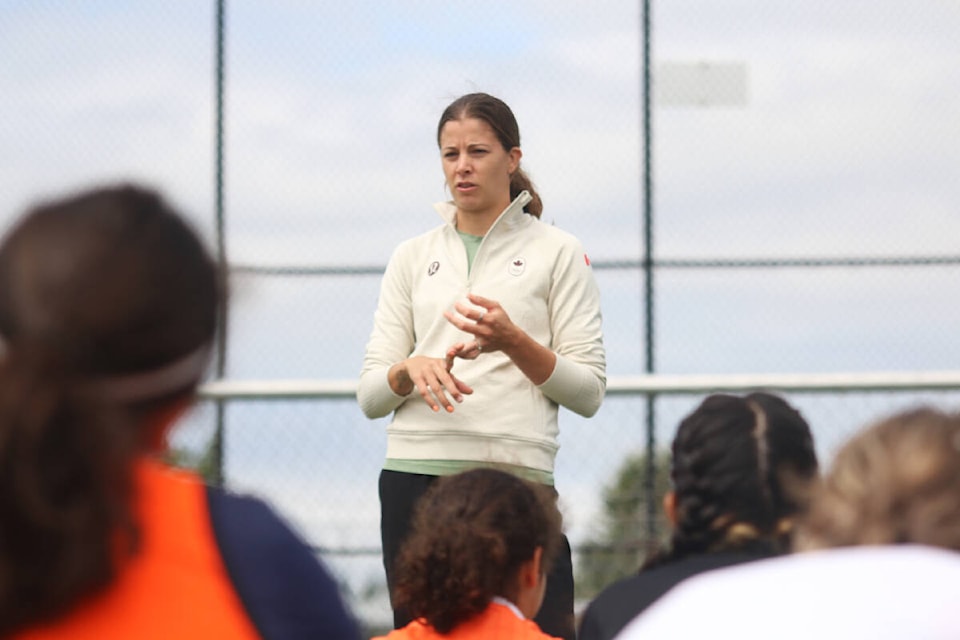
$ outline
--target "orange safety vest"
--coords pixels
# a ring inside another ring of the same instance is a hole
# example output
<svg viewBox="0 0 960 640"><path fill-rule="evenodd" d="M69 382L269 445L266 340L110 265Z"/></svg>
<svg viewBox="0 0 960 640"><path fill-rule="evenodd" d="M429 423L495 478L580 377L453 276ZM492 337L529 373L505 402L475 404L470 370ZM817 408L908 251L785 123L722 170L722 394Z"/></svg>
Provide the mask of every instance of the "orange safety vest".
<svg viewBox="0 0 960 640"><path fill-rule="evenodd" d="M260 636L232 585L217 545L208 509L205 485L195 474L172 469L150 460L137 465L135 474L141 542L141 550L122 567L114 583L105 590L90 597L61 619L26 631L15 636L16 640L172 640L260 640Z"/></svg>

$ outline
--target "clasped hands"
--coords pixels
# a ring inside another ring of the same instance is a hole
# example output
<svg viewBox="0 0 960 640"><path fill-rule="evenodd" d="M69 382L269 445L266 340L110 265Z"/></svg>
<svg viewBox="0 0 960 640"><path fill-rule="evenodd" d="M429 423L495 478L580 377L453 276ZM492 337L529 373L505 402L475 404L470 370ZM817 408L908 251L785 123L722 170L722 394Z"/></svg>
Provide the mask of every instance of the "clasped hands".
<svg viewBox="0 0 960 640"><path fill-rule="evenodd" d="M414 356L395 366L401 368L396 373L397 386L391 385L398 394L405 395L416 389L433 411L440 411L441 405L449 414L454 411L453 401L459 403L463 401L463 396L473 394L473 389L451 372L456 358L474 360L482 354L501 350L510 344L518 330L499 303L474 294L467 294L469 305L458 301L452 310L444 311L444 317L461 331L473 335L474 340L454 344L446 352L444 357Z"/></svg>

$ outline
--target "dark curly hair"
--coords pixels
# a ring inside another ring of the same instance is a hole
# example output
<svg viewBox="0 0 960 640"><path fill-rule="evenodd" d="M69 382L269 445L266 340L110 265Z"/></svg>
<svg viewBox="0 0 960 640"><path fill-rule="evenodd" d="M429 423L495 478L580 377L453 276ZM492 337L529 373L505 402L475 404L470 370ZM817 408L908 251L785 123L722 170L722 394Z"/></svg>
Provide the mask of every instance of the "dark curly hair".
<svg viewBox="0 0 960 640"><path fill-rule="evenodd" d="M214 336L221 288L217 268L195 234L154 191L125 185L94 190L33 207L0 243L0 487L0 638L23 626L64 614L81 598L107 586L117 573L118 563L137 550L138 536L133 514L132 466L155 433L151 414L193 394L206 358L183 358L203 351ZM172 369L170 365L185 362L191 366Z"/></svg>
<svg viewBox="0 0 960 640"><path fill-rule="evenodd" d="M437 141L439 145L444 125L448 122L471 118L482 120L489 125L506 151L520 146L520 136L518 123L510 107L500 99L485 93L471 93L458 98L447 107L442 114L437 127ZM524 189L532 196L532 200L524 207L524 212L539 218L543 209L543 203L531 180L519 166L511 176L510 187L510 197L513 201Z"/></svg>
<svg viewBox="0 0 960 640"><path fill-rule="evenodd" d="M393 593L395 605L409 611L415 619L423 618L441 634L483 612L495 595L513 599L518 588L518 576L521 566L533 557L537 548L542 548L542 572L548 572L561 540L561 518L554 495L548 487L536 485L499 469L482 468L439 479L418 503L411 532L400 553L397 563L398 580Z"/></svg>
<svg viewBox="0 0 960 640"><path fill-rule="evenodd" d="M750 549L778 552L787 550L794 517L805 506L807 489L819 470L810 427L800 413L780 397L758 391L744 397L721 394L710 395L681 422L673 442L671 474L674 489L676 522L668 550L652 558L647 566L692 555L723 550Z"/></svg>

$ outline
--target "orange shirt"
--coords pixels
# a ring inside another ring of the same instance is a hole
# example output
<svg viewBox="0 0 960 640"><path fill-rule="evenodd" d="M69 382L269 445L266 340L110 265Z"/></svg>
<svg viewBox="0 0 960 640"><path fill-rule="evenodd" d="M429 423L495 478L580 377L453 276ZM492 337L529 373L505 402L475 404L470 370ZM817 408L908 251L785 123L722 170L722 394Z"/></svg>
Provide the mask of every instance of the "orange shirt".
<svg viewBox="0 0 960 640"><path fill-rule="evenodd" d="M141 528L141 550L122 569L113 585L82 603L64 618L48 625L33 628L16 636L17 640L94 640L115 639L160 640L207 640L225 638L232 640L256 640L260 638L229 578L216 543L208 511L204 485L197 476L145 460L136 470L138 515Z"/></svg>
<svg viewBox="0 0 960 640"><path fill-rule="evenodd" d="M378 637L371 640L491 640L495 639L512 640L557 640L541 631L535 622L518 616L510 607L497 603L491 603L481 614L457 626L447 634L441 634L422 620L412 622L401 629L392 631L386 636Z"/></svg>

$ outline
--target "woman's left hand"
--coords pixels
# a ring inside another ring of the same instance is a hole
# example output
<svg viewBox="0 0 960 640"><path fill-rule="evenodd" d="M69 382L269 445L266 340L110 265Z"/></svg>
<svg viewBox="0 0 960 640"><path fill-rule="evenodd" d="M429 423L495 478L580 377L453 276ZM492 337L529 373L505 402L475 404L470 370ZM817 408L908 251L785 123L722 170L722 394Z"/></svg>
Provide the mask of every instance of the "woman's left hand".
<svg viewBox="0 0 960 640"><path fill-rule="evenodd" d="M474 341L453 345L446 354L448 360L457 357L468 359L474 359L482 353L505 350L517 342L522 331L514 324L499 303L471 293L467 297L471 305L458 301L454 306L457 313L448 310L444 312L445 318L459 329L474 336Z"/></svg>

